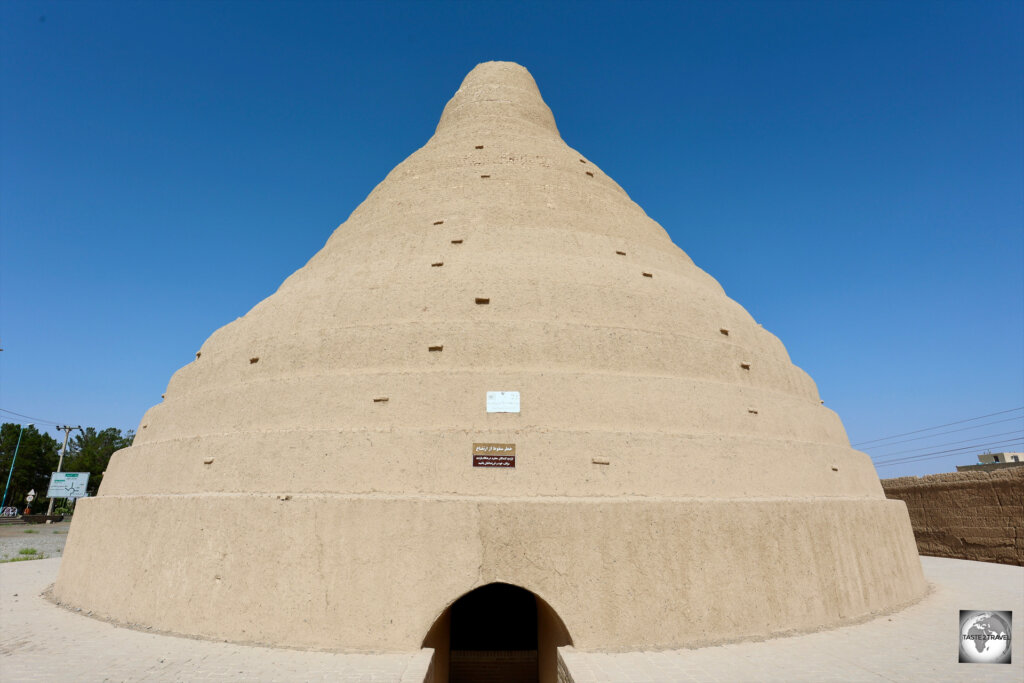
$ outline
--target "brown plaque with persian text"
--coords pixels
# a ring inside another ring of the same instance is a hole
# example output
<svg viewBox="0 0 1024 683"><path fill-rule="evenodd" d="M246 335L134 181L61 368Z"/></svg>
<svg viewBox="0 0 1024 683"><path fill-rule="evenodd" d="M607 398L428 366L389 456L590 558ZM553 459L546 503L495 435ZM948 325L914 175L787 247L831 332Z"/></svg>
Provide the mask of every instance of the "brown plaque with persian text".
<svg viewBox="0 0 1024 683"><path fill-rule="evenodd" d="M515 468L515 444L499 443L473 443L473 467L496 467Z"/></svg>

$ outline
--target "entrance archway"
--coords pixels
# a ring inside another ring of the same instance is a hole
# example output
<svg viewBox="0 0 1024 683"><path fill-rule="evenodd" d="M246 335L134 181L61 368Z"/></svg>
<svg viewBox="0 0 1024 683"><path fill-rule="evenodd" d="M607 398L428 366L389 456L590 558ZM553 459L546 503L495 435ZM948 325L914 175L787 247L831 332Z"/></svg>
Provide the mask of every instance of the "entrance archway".
<svg viewBox="0 0 1024 683"><path fill-rule="evenodd" d="M555 683L557 679L557 648L571 643L567 630L553 609L541 598L528 590L507 583L491 583L465 594L448 607L435 622L424 641L424 647L434 648L434 675L437 682L464 683L486 680L490 683Z"/></svg>

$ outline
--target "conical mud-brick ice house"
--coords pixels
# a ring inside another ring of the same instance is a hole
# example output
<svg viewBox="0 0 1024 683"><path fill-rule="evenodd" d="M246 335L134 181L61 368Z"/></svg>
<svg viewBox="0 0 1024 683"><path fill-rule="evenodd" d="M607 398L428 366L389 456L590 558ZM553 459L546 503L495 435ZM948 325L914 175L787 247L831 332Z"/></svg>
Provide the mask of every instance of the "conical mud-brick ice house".
<svg viewBox="0 0 1024 683"><path fill-rule="evenodd" d="M885 498L869 457L852 449L838 416L821 403L813 380L791 362L780 340L762 328L593 162L565 144L529 72L514 63L490 62L473 68L444 110L434 136L386 177L310 261L243 317L217 330L171 379L164 400L145 414L133 445L113 456L97 498L80 500L56 586L57 600L116 620L183 634L245 642L357 651L406 651L435 646L438 675L457 677L479 651L512 651L549 680L557 645L614 651L680 647L831 626L910 603L926 590L905 505Z"/></svg>

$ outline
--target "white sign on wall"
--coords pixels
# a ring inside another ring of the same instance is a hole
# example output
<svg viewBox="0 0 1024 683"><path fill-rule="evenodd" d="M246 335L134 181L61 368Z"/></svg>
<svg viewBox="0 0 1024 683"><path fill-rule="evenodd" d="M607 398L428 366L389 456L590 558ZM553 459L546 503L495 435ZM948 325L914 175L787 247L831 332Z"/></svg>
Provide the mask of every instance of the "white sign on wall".
<svg viewBox="0 0 1024 683"><path fill-rule="evenodd" d="M50 498L65 498L74 499L86 497L86 489L88 482L90 473L86 472L82 473L74 472L60 472L58 473L52 473L47 495Z"/></svg>
<svg viewBox="0 0 1024 683"><path fill-rule="evenodd" d="M520 413L520 393L517 391L494 391L492 392L487 392L486 407L488 413Z"/></svg>

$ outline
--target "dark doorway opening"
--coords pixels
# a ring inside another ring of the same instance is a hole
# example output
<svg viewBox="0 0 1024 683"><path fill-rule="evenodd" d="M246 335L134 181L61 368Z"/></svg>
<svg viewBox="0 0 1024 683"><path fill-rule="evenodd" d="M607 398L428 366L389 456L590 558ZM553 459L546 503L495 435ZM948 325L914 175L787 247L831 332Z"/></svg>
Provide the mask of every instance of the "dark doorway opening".
<svg viewBox="0 0 1024 683"><path fill-rule="evenodd" d="M549 605L530 591L510 584L492 583L473 590L457 600L438 618L424 642L424 646L434 648L434 681L454 683L554 683L557 679L557 647L571 643L564 625Z"/></svg>
<svg viewBox="0 0 1024 683"><path fill-rule="evenodd" d="M473 591L456 601L451 608L450 683L473 683L479 681L499 683L537 683L537 608L533 593L509 584L491 584Z"/></svg>
<svg viewBox="0 0 1024 683"><path fill-rule="evenodd" d="M467 594L455 602L451 608L451 650L456 651L464 650L471 651L502 650L528 651L537 649L537 607L534 595L527 590L508 584L495 583L484 586Z"/></svg>

